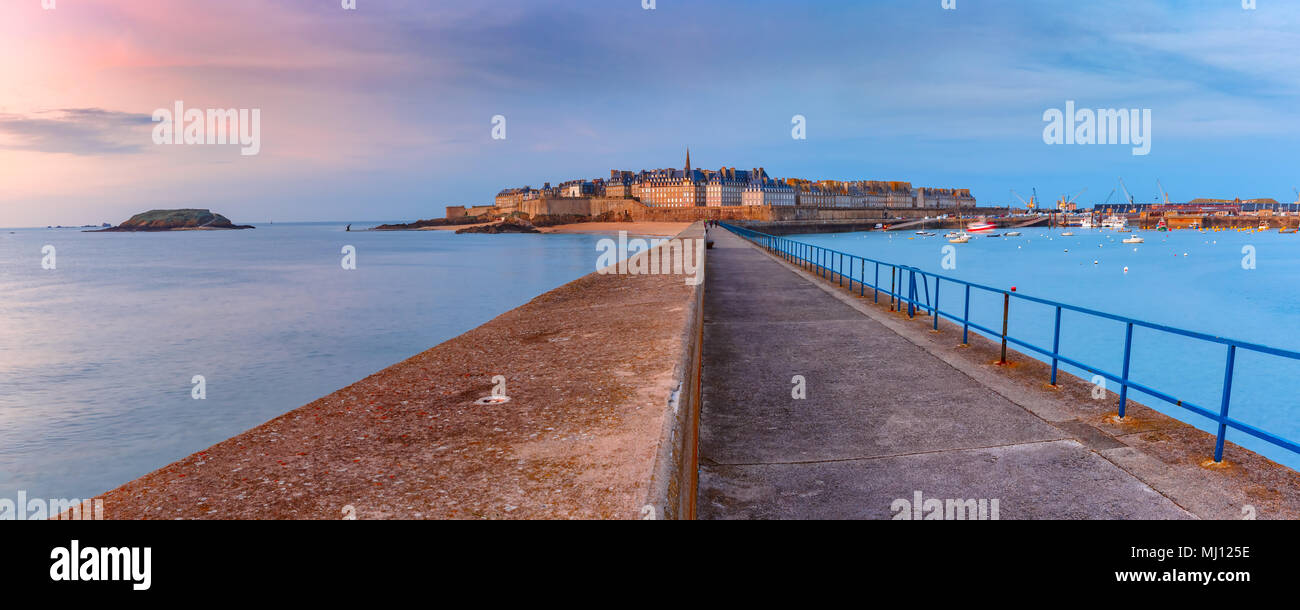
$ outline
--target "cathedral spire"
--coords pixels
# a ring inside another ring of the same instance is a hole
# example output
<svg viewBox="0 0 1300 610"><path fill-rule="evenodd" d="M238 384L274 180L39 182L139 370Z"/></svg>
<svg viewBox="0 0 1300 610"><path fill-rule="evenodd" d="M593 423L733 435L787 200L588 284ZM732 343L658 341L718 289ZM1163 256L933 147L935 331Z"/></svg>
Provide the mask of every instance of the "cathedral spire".
<svg viewBox="0 0 1300 610"><path fill-rule="evenodd" d="M691 166L690 159L689 146L686 153L685 173L688 177L691 172Z"/></svg>

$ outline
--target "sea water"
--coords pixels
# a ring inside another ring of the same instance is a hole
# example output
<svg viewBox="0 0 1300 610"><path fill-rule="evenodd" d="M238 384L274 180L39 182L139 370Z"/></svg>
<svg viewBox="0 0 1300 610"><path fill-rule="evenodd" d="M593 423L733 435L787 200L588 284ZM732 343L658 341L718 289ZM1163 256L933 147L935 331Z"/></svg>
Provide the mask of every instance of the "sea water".
<svg viewBox="0 0 1300 610"><path fill-rule="evenodd" d="M462 333L549 290L595 270L597 235L456 235L451 231L344 232L345 223L274 224L239 231L128 233L86 233L76 229L0 229L0 498L16 498L20 489L30 498L88 498L255 426ZM343 269L344 246L355 247L356 269ZM195 376L203 376L205 399L192 398ZM42 251L53 245L53 261Z"/></svg>

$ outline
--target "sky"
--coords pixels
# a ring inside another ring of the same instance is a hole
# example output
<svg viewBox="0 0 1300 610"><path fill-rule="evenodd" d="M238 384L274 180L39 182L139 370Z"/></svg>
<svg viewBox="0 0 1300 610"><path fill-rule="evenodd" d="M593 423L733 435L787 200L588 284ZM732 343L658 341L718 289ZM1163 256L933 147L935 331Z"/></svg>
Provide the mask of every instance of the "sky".
<svg viewBox="0 0 1300 610"><path fill-rule="evenodd" d="M237 222L407 220L442 216L447 205L490 203L500 188L605 176L613 169L681 167L688 146L694 167L763 167L776 178L904 180L919 186L970 188L982 206L1017 203L1010 190L1048 200L1087 189L1080 203L1103 203L1122 177L1138 201L1156 201L1158 179L1174 202L1200 197L1297 199L1294 151L1300 90L1300 2L1260 0L1252 11L1237 0L960 0L948 11L941 0L838 1L698 0L651 0L356 0L356 10L344 10L342 0L52 0L1 1L0 6L0 227L115 223L151 208L207 207ZM1044 113L1071 100L1080 108L1151 110L1151 152L1138 156L1126 145L1047 145ZM260 150L245 156L238 145L155 144L154 112L179 102L196 109L258 109ZM806 140L792 137L793 116L806 118ZM505 116L505 139L492 138L496 115Z"/></svg>

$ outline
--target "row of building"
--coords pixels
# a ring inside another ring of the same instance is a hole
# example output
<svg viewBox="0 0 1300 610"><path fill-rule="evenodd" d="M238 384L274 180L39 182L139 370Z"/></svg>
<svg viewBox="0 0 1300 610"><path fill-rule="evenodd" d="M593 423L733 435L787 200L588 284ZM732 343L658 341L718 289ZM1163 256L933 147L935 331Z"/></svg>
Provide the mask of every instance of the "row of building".
<svg viewBox="0 0 1300 610"><path fill-rule="evenodd" d="M611 170L609 179L574 180L552 187L548 182L540 189L526 187L505 189L497 195L495 204L501 210L518 209L523 201L551 197L594 197L635 199L650 207L787 206L830 208L938 208L973 207L976 203L968 189L936 188L915 188L908 182L886 181L851 181L787 179L772 179L762 167L745 170L724 167L717 170L691 168L690 155L687 150L685 167L681 169L662 169L634 171Z"/></svg>

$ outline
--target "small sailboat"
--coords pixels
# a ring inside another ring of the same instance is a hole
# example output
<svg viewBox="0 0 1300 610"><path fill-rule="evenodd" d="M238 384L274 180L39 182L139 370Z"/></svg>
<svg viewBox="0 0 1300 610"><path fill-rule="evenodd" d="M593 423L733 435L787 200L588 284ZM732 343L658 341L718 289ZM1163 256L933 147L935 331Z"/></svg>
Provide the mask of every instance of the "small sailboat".
<svg viewBox="0 0 1300 610"><path fill-rule="evenodd" d="M1074 233L1069 231L1067 231L1060 234L1063 236L1074 236Z"/></svg>
<svg viewBox="0 0 1300 610"><path fill-rule="evenodd" d="M1013 231L1006 233L1005 236L1010 237L1017 237L1022 235L1022 233L1018 231Z"/></svg>
<svg viewBox="0 0 1300 610"><path fill-rule="evenodd" d="M955 235L957 236L948 240L951 243L968 243L972 237L970 235L965 233Z"/></svg>

